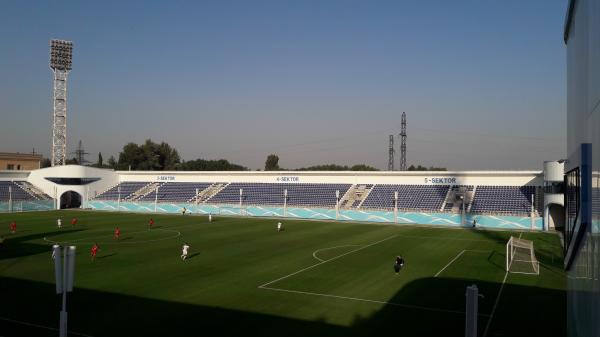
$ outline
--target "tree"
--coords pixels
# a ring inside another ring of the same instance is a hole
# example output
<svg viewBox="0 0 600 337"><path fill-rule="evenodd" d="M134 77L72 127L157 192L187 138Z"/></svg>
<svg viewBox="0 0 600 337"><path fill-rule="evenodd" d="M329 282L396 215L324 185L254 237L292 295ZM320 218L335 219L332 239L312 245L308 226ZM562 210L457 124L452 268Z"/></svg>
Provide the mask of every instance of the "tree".
<svg viewBox="0 0 600 337"><path fill-rule="evenodd" d="M265 171L281 170L278 164L279 158L278 156L274 154L270 154L267 158L265 164Z"/></svg>
<svg viewBox="0 0 600 337"><path fill-rule="evenodd" d="M101 152L99 152L98 157L98 161L96 165L96 167L101 168L103 167L103 158Z"/></svg>
<svg viewBox="0 0 600 337"><path fill-rule="evenodd" d="M51 165L51 160L48 158L43 158L40 163L40 167L43 168L50 167Z"/></svg>
<svg viewBox="0 0 600 337"><path fill-rule="evenodd" d="M114 156L111 155L108 160L108 166L113 169L116 169L117 167L117 163L114 157Z"/></svg>
<svg viewBox="0 0 600 337"><path fill-rule="evenodd" d="M378 169L374 167L366 165L367 164L358 164L353 166L349 169L352 171L378 171Z"/></svg>
<svg viewBox="0 0 600 337"><path fill-rule="evenodd" d="M180 162L180 158L178 152L168 144L163 142L159 144L155 143L150 139L147 139L144 144L140 145L133 143L129 143L124 146L122 151L119 155L118 168L123 170L131 168L133 170L154 170L158 171L163 170L175 170Z"/></svg>
<svg viewBox="0 0 600 337"><path fill-rule="evenodd" d="M70 159L66 159L65 161L65 165L77 165L79 164L77 159L76 158L72 158Z"/></svg>
<svg viewBox="0 0 600 337"><path fill-rule="evenodd" d="M436 167L430 166L429 168L419 165L415 167L414 165L410 165L407 170L410 171L445 171L448 169L440 167Z"/></svg>
<svg viewBox="0 0 600 337"><path fill-rule="evenodd" d="M354 165L351 167L334 164L327 164L325 165L319 165L313 166L297 169L297 171L379 171L376 168L363 164Z"/></svg>
<svg viewBox="0 0 600 337"><path fill-rule="evenodd" d="M177 168L177 170L188 171L237 171L248 170L246 167L239 165L231 163L225 159L215 160L211 160L197 159L192 161L182 162Z"/></svg>

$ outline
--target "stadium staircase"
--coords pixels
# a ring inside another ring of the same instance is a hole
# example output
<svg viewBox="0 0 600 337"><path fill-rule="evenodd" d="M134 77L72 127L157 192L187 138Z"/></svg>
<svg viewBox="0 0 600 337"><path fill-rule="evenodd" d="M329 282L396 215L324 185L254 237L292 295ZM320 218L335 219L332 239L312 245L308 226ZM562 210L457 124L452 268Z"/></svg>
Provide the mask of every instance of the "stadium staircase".
<svg viewBox="0 0 600 337"><path fill-rule="evenodd" d="M148 195L156 191L159 187L163 185L163 183L152 182L132 193L132 194L128 196L123 200L128 201L138 201L147 195Z"/></svg>
<svg viewBox="0 0 600 337"><path fill-rule="evenodd" d="M448 192L440 210L443 212L462 213L463 202L465 205L465 211L469 212L474 195L474 186L469 186L453 185L448 188ZM460 198L461 193L463 195L463 199Z"/></svg>
<svg viewBox="0 0 600 337"><path fill-rule="evenodd" d="M364 192L360 201L356 206L356 208L360 209L365 200L366 200L373 189L374 185L366 185Z"/></svg>
<svg viewBox="0 0 600 337"><path fill-rule="evenodd" d="M205 203L208 201L222 190L230 184L228 183L213 183L213 184L198 193L196 196L192 198L189 202L192 202L196 204Z"/></svg>
<svg viewBox="0 0 600 337"><path fill-rule="evenodd" d="M33 199L38 200L47 200L51 199L50 197L40 190L35 187L31 184L27 182L12 182L16 185L21 189L31 196Z"/></svg>
<svg viewBox="0 0 600 337"><path fill-rule="evenodd" d="M339 204L339 208L352 208L356 207L359 208L362 203L366 198L372 189L373 185L360 184L356 185L352 185L340 199Z"/></svg>
<svg viewBox="0 0 600 337"><path fill-rule="evenodd" d="M473 188L473 189L470 201L466 208L467 209L467 213L470 213L473 205L473 200L475 199L476 189L477 191L477 186L476 184Z"/></svg>
<svg viewBox="0 0 600 337"><path fill-rule="evenodd" d="M98 193L93 197L95 198L108 192L109 191L114 189L118 187L119 183L116 184L111 186L100 193Z"/></svg>

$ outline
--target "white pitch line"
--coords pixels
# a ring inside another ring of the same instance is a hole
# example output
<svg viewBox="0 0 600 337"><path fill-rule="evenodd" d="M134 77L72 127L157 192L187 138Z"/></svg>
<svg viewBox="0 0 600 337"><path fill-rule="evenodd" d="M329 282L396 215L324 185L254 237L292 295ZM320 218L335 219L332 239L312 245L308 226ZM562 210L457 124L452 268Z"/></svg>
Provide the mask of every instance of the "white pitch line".
<svg viewBox="0 0 600 337"><path fill-rule="evenodd" d="M489 329L498 304L508 275L508 271L506 271L505 276L502 283L498 294L491 313L487 323L486 327L482 336L486 337Z"/></svg>
<svg viewBox="0 0 600 337"><path fill-rule="evenodd" d="M46 329L46 330L59 331L59 329L52 327L42 325L38 324L21 321L3 317L0 317L0 320L2 320L13 323L28 326L39 328ZM82 333L72 331L68 331L68 334L76 335L86 337L93 337L93 336Z"/></svg>
<svg viewBox="0 0 600 337"><path fill-rule="evenodd" d="M435 273L434 277L440 276L438 275L450 265L464 253L467 252L484 253L488 253L491 251L489 250L475 250L467 249L462 251L452 260L436 274Z"/></svg>
<svg viewBox="0 0 600 337"><path fill-rule="evenodd" d="M449 266L462 255L465 251L466 250L462 250L461 252L457 254L455 258L450 261L450 262L434 275L434 277L436 277L440 274Z"/></svg>
<svg viewBox="0 0 600 337"><path fill-rule="evenodd" d="M337 248L348 247L356 247L361 245L339 245L341 246L337 246L325 248L319 249L313 252L313 257L318 260L322 262L323 262L327 261L320 258L316 256L317 253L322 251L329 250Z"/></svg>
<svg viewBox="0 0 600 337"><path fill-rule="evenodd" d="M445 309L420 306L399 303L367 299L352 297L342 296L329 294L310 292L301 291L284 289L280 288L266 287L262 286L261 289L300 294L333 298L365 302L381 304L396 306L410 309L414 309L430 311L439 312L458 314L465 314L464 311ZM480 314L478 316L489 317L489 315L484 314Z"/></svg>
<svg viewBox="0 0 600 337"><path fill-rule="evenodd" d="M347 255L367 248L380 243L391 239L397 237L397 234L387 238L367 245L361 247L343 254L337 256L328 260L323 261L302 269L292 273L258 286L258 288L263 288L271 284L282 280L310 269L328 262L333 261Z"/></svg>

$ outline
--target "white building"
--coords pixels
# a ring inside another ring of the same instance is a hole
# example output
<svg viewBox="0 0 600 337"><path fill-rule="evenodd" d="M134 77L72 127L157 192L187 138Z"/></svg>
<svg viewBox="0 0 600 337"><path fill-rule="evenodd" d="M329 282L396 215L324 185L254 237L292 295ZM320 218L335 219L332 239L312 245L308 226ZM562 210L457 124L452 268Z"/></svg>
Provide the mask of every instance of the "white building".
<svg viewBox="0 0 600 337"><path fill-rule="evenodd" d="M564 39L567 49L567 146L568 160L565 164L565 200L566 210L565 243L566 248L565 265L568 272L568 336L600 336L600 236L599 215L600 157L600 0L570 0L565 24Z"/></svg>

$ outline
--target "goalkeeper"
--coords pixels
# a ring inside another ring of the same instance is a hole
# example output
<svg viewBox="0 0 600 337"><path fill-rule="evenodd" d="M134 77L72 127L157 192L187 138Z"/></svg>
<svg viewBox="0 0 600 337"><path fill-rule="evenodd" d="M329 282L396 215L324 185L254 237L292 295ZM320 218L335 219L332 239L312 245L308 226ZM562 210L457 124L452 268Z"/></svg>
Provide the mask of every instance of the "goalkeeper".
<svg viewBox="0 0 600 337"><path fill-rule="evenodd" d="M397 273L401 270L404 265L405 262L403 257L401 256L397 256L395 260L394 267L395 272Z"/></svg>

